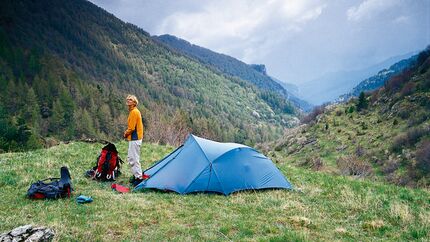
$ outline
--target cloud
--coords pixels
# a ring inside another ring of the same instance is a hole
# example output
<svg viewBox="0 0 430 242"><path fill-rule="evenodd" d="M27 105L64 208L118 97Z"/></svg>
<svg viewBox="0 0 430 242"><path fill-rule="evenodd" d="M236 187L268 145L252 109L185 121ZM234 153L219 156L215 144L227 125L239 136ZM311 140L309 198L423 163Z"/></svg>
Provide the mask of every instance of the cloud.
<svg viewBox="0 0 430 242"><path fill-rule="evenodd" d="M410 20L410 18L406 16L400 16L393 21L395 23L408 23Z"/></svg>
<svg viewBox="0 0 430 242"><path fill-rule="evenodd" d="M378 14L390 8L399 4L400 4L400 0L366 0L363 2L358 6L354 6L350 8L347 10L347 14L348 20L354 21L358 21L366 19L369 19Z"/></svg>
<svg viewBox="0 0 430 242"><path fill-rule="evenodd" d="M246 61L251 61L257 56L265 52L265 49L279 41L277 38L284 38L302 30L302 27L308 22L317 19L322 13L325 6L320 1L300 0L285 1L281 0L257 1L241 0L232 1L228 0L220 0L218 1L211 1L204 5L204 8L194 12L184 11L175 12L166 17L156 30L156 34L170 33L202 46L208 46L217 51L230 54L235 51L241 53L234 53L239 58Z"/></svg>
<svg viewBox="0 0 430 242"><path fill-rule="evenodd" d="M281 1L281 10L285 17L291 21L298 23L303 23L317 18L321 15L322 11L326 6L326 4L322 4L316 1L309 1L293 0L288 1Z"/></svg>

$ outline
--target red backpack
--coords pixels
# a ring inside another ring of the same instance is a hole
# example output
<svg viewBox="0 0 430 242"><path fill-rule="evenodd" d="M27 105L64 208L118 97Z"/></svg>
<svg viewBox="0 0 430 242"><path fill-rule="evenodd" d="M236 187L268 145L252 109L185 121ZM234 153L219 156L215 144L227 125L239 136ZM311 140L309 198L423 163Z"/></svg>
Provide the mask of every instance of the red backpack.
<svg viewBox="0 0 430 242"><path fill-rule="evenodd" d="M87 175L97 180L108 181L112 181L120 175L120 164L123 163L114 144L110 143L103 147L100 155L97 160L96 166L93 167L92 170L87 171Z"/></svg>

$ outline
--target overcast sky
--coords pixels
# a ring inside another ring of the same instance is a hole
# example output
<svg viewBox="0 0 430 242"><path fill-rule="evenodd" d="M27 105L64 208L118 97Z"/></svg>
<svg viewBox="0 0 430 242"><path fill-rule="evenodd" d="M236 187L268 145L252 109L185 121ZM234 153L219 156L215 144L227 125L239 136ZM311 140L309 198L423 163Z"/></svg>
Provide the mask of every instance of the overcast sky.
<svg viewBox="0 0 430 242"><path fill-rule="evenodd" d="M430 44L430 0L255 0L89 0L124 21L132 23L153 35L171 34L203 47L232 56L247 63L265 64L269 74L283 81L299 85L329 72L358 69L373 65L391 57L423 49Z"/></svg>

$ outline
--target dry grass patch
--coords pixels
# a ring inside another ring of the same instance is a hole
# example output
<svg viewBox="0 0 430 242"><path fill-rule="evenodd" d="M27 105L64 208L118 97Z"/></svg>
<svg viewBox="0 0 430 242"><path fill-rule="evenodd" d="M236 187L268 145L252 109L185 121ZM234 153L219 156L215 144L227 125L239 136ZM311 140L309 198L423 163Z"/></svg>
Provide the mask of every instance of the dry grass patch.
<svg viewBox="0 0 430 242"><path fill-rule="evenodd" d="M396 202L393 202L390 207L390 216L395 219L399 219L404 223L409 223L412 221L413 217L413 216L410 211L409 206L405 204Z"/></svg>
<svg viewBox="0 0 430 242"><path fill-rule="evenodd" d="M285 203L281 206L283 210L288 211L293 211L291 210L299 211L303 213L307 211L308 208L302 202L294 200L287 200L289 201L285 201Z"/></svg>
<svg viewBox="0 0 430 242"><path fill-rule="evenodd" d="M339 199L341 202L342 206L343 206L349 210L356 211L356 212L361 211L365 211L371 209L377 209L377 204L375 204L375 202L372 198L373 195L371 191L363 192L359 193L355 192L351 189L351 187L346 186L342 186L340 193Z"/></svg>
<svg viewBox="0 0 430 242"><path fill-rule="evenodd" d="M302 216L291 216L293 217L289 217L289 221L295 226L298 227L304 227L308 228L311 227L312 223L310 219L306 217Z"/></svg>
<svg viewBox="0 0 430 242"><path fill-rule="evenodd" d="M383 220L372 220L374 221L369 221L364 223L363 225L363 229L368 230L377 230L382 228L386 225L385 224Z"/></svg>
<svg viewBox="0 0 430 242"><path fill-rule="evenodd" d="M347 230L346 229L342 227L339 227L335 229L335 232L339 234L346 234L347 232Z"/></svg>
<svg viewBox="0 0 430 242"><path fill-rule="evenodd" d="M357 177L363 177L370 176L373 172L373 170L370 164L355 155L349 155L341 157L337 160L337 165L340 171L341 175L349 175Z"/></svg>
<svg viewBox="0 0 430 242"><path fill-rule="evenodd" d="M422 211L419 213L419 217L422 222L422 223L426 224L430 224L430 212L428 211Z"/></svg>

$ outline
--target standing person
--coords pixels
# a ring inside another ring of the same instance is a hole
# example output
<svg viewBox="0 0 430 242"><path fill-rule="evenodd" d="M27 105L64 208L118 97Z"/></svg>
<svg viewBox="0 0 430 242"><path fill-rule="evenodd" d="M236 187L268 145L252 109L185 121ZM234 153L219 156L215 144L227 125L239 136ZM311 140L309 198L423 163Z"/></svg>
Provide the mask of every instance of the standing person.
<svg viewBox="0 0 430 242"><path fill-rule="evenodd" d="M128 122L128 126L124 133L123 137L127 139L129 142L127 159L132 171L133 177L130 181L134 187L139 184L143 179L142 175L142 171L140 161L140 149L142 142L144 132L144 128L140 111L137 109L138 101L135 95L128 95L126 99L126 103L128 107L129 111Z"/></svg>

